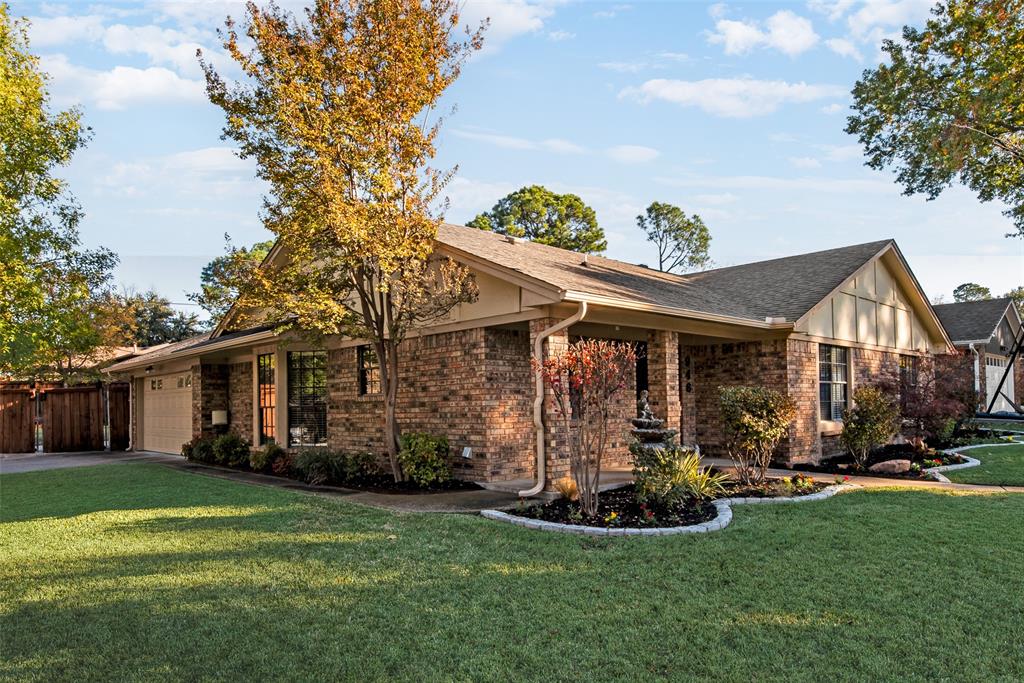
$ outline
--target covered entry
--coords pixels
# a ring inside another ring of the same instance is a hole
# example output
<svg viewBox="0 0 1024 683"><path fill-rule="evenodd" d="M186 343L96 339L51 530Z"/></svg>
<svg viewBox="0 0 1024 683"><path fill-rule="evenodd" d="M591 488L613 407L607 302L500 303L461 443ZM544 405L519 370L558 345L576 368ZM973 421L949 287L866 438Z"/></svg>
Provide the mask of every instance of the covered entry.
<svg viewBox="0 0 1024 683"><path fill-rule="evenodd" d="M143 378L141 414L142 420L141 449L176 454L181 452L181 446L192 439L192 380L190 370L179 373L152 377Z"/></svg>

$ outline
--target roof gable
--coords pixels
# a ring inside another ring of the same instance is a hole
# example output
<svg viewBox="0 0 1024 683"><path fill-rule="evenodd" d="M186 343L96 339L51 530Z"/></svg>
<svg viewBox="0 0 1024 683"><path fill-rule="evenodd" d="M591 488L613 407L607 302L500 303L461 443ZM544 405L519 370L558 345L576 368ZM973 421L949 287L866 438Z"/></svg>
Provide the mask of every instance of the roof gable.
<svg viewBox="0 0 1024 683"><path fill-rule="evenodd" d="M1016 313L1012 305L1012 298L1003 298L935 305L935 311L953 342L957 344L976 342L987 343L992 337L1005 316Z"/></svg>

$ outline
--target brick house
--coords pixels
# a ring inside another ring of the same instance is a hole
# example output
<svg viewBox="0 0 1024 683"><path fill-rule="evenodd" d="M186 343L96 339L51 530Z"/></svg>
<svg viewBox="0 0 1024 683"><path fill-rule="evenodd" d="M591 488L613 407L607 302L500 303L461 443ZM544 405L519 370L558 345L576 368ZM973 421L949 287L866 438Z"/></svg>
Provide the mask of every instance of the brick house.
<svg viewBox="0 0 1024 683"><path fill-rule="evenodd" d="M1012 300L1008 297L988 300L936 305L934 309L957 349L964 353L973 354L975 388L979 398L978 410L985 413L992 404L992 412L1015 412L1012 402L1021 403L1020 392L1024 387L1024 361L1018 356L1015 361L1011 360L1015 341L1021 336L1022 320ZM998 397L996 391L1004 373L1006 377ZM1012 364L1014 368L1006 374L1007 367Z"/></svg>
<svg viewBox="0 0 1024 683"><path fill-rule="evenodd" d="M654 412L708 455L722 452L722 430L717 413L719 385L764 385L790 394L798 404L799 414L777 457L784 463L815 461L835 449L843 412L856 385L896 377L923 355L952 351L951 343L894 240L888 240L685 275L667 274L641 266L577 253L460 226L443 225L435 248L471 268L480 291L479 300L453 310L448 319L414 334L403 344L398 414L404 430L447 435L457 476L483 482L535 479L539 470L548 483L569 471L563 445L554 431L551 397L540 399L540 426L534 423L535 378L529 362L539 341L540 354L553 354L579 336L637 343L642 355L619 406L620 426L610 454L611 466L628 466L628 418L635 416L635 393L647 388ZM271 439L295 448L314 446L382 452L382 402L374 353L365 340L336 338L318 350L267 328L232 330L229 317L216 332L168 346L112 367L111 371L132 381L136 448L175 452L192 437L231 428L257 445Z"/></svg>

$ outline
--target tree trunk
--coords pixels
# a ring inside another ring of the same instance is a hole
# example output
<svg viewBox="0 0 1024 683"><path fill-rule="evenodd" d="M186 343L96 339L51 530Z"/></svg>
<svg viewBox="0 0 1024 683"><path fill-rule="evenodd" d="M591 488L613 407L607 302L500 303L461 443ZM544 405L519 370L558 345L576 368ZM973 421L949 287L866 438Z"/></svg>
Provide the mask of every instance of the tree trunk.
<svg viewBox="0 0 1024 683"><path fill-rule="evenodd" d="M393 476L396 482L404 480L404 476L398 458L399 446L401 433L397 418L398 370L397 346L392 340L385 340L380 345L379 355L385 403L384 430L384 440Z"/></svg>

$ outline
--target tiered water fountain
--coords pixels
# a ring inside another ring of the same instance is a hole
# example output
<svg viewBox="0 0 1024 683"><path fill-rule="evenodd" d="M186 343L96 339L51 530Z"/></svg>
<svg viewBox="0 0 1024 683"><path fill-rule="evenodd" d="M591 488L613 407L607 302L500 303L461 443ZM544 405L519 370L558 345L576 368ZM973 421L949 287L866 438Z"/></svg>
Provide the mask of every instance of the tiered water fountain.
<svg viewBox="0 0 1024 683"><path fill-rule="evenodd" d="M648 391L643 389L637 402L637 417L631 420L633 427L631 433L640 448L665 448L675 444L675 439L677 435L677 430L663 428L664 420L655 417L649 404Z"/></svg>

